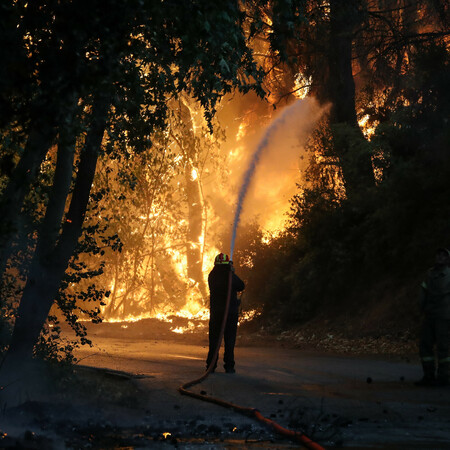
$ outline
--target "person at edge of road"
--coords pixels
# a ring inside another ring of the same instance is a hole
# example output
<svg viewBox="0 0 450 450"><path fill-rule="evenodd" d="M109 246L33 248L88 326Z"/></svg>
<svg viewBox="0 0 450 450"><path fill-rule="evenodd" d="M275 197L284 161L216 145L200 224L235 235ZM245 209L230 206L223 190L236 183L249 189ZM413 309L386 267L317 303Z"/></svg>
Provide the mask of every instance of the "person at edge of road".
<svg viewBox="0 0 450 450"><path fill-rule="evenodd" d="M224 368L227 373L235 373L235 369L234 350L236 339L240 301L237 296L237 292L242 292L245 288L245 284L234 272L233 264L228 255L221 253L215 257L214 267L208 277L208 283L210 291L210 309L209 332L209 350L206 362L207 369L213 363L212 373L216 369L218 357L213 361L214 354L219 341L222 324L225 312L228 293L229 278L230 270L232 274L230 301L229 308L224 333Z"/></svg>
<svg viewBox="0 0 450 450"><path fill-rule="evenodd" d="M422 328L420 338L419 349L424 375L422 379L414 384L418 386L449 386L450 370L450 355L449 351L450 341L450 251L446 248L439 248L436 253L434 266L428 270L426 278L421 287L421 308L423 316ZM436 374L436 365L434 347L436 347L437 361L437 377Z"/></svg>

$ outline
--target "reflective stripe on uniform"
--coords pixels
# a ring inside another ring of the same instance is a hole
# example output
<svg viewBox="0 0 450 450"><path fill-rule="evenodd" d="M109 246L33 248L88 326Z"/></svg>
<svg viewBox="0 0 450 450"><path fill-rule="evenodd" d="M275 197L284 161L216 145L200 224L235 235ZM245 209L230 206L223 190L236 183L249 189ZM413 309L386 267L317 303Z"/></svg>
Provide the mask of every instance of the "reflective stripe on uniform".
<svg viewBox="0 0 450 450"><path fill-rule="evenodd" d="M421 358L422 362L428 362L433 361L435 360L434 356L425 356Z"/></svg>
<svg viewBox="0 0 450 450"><path fill-rule="evenodd" d="M439 359L439 363L450 363L450 357L445 357L447 358Z"/></svg>

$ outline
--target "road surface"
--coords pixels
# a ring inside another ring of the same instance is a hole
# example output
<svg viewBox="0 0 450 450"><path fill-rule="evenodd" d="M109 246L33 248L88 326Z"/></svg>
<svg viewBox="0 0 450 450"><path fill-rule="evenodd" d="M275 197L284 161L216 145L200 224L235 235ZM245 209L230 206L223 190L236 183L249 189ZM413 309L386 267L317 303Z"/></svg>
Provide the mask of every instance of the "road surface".
<svg viewBox="0 0 450 450"><path fill-rule="evenodd" d="M363 358L314 354L295 349L282 348L278 346L244 347L238 345L236 349L236 374L225 374L220 363L217 371L192 389L239 405L257 408L264 415L291 429L301 430L325 447L350 448L431 449L450 449L450 388L418 388L412 383L422 376L419 363L377 358ZM251 419L225 408L181 395L176 390L181 384L199 377L205 369L206 341L194 343L141 339L129 339L93 336L94 347L78 350L81 365L131 373L148 401L145 420L153 423L157 421L169 433L180 436L204 429L206 433L222 430L247 430L247 446L263 447L262 441L272 438L274 448L294 447L287 442L264 434L263 427ZM201 447L201 439L195 442Z"/></svg>

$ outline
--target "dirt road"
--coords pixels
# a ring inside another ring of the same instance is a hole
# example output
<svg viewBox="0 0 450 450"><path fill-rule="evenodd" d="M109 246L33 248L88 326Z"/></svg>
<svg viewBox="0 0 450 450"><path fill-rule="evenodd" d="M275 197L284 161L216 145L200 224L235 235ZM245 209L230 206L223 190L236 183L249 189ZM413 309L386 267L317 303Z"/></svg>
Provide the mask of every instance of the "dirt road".
<svg viewBox="0 0 450 450"><path fill-rule="evenodd" d="M225 374L221 367L201 384L191 389L241 405L257 408L264 415L291 429L301 430L324 446L337 448L450 449L450 388L417 388L412 383L421 377L421 370L417 361L412 363L379 358L363 358L309 354L304 351L271 346L259 347L238 346L236 350L237 374ZM233 446L230 436L234 430L239 437L234 444L239 448L268 447L267 441L275 448L294 447L278 437L253 420L218 406L180 395L176 390L182 383L199 377L204 370L206 341L194 344L156 340L122 339L94 336L94 348L80 350L77 355L83 365L131 373L148 405L142 420L158 425L168 436L177 436L177 446L184 441L183 448ZM238 442L245 434L246 444Z"/></svg>

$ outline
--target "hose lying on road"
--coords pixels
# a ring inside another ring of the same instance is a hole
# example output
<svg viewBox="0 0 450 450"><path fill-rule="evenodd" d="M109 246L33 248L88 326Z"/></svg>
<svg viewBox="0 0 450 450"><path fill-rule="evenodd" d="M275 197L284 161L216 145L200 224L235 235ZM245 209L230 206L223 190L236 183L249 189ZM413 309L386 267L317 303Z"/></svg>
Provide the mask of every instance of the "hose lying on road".
<svg viewBox="0 0 450 450"><path fill-rule="evenodd" d="M224 317L222 322L220 336L212 360L205 373L197 379L188 382L179 387L178 390L181 394L185 395L232 409L247 416L255 418L266 425L270 427L275 431L282 435L299 442L306 448L314 450L324 450L324 448L310 439L305 434L284 428L274 421L263 416L257 409L253 408L245 407L203 394L199 394L188 390L188 388L198 384L208 377L216 363L224 332L228 314L232 288L232 271L230 270L228 285L228 291Z"/></svg>

